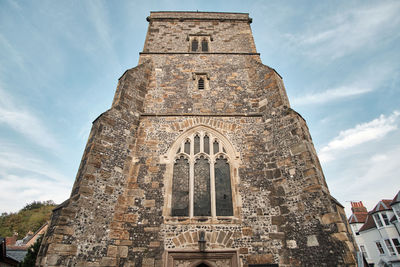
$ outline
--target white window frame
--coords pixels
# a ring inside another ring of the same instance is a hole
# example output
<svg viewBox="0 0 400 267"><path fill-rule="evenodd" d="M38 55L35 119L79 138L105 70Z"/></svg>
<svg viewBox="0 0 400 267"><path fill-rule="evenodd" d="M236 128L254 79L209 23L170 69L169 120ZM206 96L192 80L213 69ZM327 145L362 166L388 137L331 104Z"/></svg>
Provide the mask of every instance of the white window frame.
<svg viewBox="0 0 400 267"><path fill-rule="evenodd" d="M396 255L396 253L393 245L390 239L385 239L384 242L390 255Z"/></svg>
<svg viewBox="0 0 400 267"><path fill-rule="evenodd" d="M397 203L394 207L393 205L392 208L396 216L398 222L399 221L400 223L400 207Z"/></svg>
<svg viewBox="0 0 400 267"><path fill-rule="evenodd" d="M383 213L380 213L381 218L382 216L382 220L385 226L389 226L390 224L390 219L387 213L386 212L382 212ZM386 216L386 221L385 219Z"/></svg>
<svg viewBox="0 0 400 267"><path fill-rule="evenodd" d="M377 248L379 255L385 255L385 251L380 241L375 241L375 244Z"/></svg>
<svg viewBox="0 0 400 267"><path fill-rule="evenodd" d="M364 256L365 260L366 259L370 258L368 257L368 253L365 246L364 245L360 245L360 250Z"/></svg>
<svg viewBox="0 0 400 267"><path fill-rule="evenodd" d="M378 229L384 227L384 223L379 213L375 213L374 215L373 213L373 217L376 225Z"/></svg>
<svg viewBox="0 0 400 267"><path fill-rule="evenodd" d="M397 254L399 254L400 256L400 240L397 238L392 238L392 242L394 246L394 247L396 250ZM397 245L398 243L397 247L394 241L395 240L397 240Z"/></svg>

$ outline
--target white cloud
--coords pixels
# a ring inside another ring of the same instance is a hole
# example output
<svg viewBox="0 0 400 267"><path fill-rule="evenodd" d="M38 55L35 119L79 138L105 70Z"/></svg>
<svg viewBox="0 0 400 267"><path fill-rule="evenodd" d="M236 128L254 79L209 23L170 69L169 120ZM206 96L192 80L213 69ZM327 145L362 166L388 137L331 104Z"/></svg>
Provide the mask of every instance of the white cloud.
<svg viewBox="0 0 400 267"><path fill-rule="evenodd" d="M0 85L0 124L4 124L32 141L36 144L49 149L55 152L59 149L60 146L54 137L45 126L42 121L31 112L31 111L24 107L15 103L10 95L5 92Z"/></svg>
<svg viewBox="0 0 400 267"><path fill-rule="evenodd" d="M19 210L27 203L34 201L54 200L56 203L60 203L69 197L72 181L56 170L46 162L22 151L18 151L15 147L2 143L1 148L5 150L0 152L0 186L1 190L0 199L0 212L14 212Z"/></svg>
<svg viewBox="0 0 400 267"><path fill-rule="evenodd" d="M338 197L346 207L347 216L351 214L350 205L350 201L362 201L369 211L376 205L379 200L384 199L392 199L400 189L400 182L398 172L400 165L399 161L400 155L400 145L388 150L384 151L369 157L368 153L357 158L350 159L350 161L340 164L344 170L340 171L338 178L329 182L330 188L333 194Z"/></svg>
<svg viewBox="0 0 400 267"><path fill-rule="evenodd" d="M301 97L293 98L292 104L296 105L319 104L325 103L331 101L343 98L359 95L367 93L373 91L372 87L343 86L336 88L327 90L320 93L309 94Z"/></svg>
<svg viewBox="0 0 400 267"><path fill-rule="evenodd" d="M39 201L52 200L56 203L60 203L67 199L70 191L71 185L67 183L61 183L50 180L45 180L39 176L32 174L27 175L2 175L2 179L0 179L0 187L2 190L2 194L0 194L0 212L15 212L24 207L24 205L33 201Z"/></svg>
<svg viewBox="0 0 400 267"><path fill-rule="evenodd" d="M400 1L380 1L364 7L358 5L348 9L324 19L319 19L318 23L313 24L306 33L286 35L292 44L308 55L316 58L331 59L335 59L341 57L358 50L362 47L373 46L377 43L388 38L394 38L400 34L398 30L400 19L398 15L400 11Z"/></svg>
<svg viewBox="0 0 400 267"><path fill-rule="evenodd" d="M322 162L327 162L335 159L335 155L336 153L359 145L364 143L384 137L388 133L392 131L397 129L397 119L400 114L398 111L394 111L390 116L381 115L377 118L369 122L357 125L353 128L342 131L338 135L319 151L319 157Z"/></svg>

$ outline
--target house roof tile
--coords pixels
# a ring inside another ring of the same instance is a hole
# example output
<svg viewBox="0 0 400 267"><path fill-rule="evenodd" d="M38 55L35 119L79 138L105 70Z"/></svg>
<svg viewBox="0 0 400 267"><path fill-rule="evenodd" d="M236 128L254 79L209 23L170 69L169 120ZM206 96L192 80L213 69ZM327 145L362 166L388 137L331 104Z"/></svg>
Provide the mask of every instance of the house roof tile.
<svg viewBox="0 0 400 267"><path fill-rule="evenodd" d="M399 191L394 198L390 204L392 205L400 202L400 191Z"/></svg>

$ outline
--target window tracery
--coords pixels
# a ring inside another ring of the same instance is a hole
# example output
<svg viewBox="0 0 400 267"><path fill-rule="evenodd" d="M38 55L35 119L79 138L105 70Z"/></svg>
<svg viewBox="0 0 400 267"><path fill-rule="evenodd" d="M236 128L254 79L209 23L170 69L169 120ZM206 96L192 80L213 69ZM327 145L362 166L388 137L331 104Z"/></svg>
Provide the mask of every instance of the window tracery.
<svg viewBox="0 0 400 267"><path fill-rule="evenodd" d="M175 147L173 156L171 201L170 216L189 217L205 217L234 216L234 203L232 193L232 170L231 159L227 152L224 142L218 137L210 131L199 130L194 131L183 139Z"/></svg>

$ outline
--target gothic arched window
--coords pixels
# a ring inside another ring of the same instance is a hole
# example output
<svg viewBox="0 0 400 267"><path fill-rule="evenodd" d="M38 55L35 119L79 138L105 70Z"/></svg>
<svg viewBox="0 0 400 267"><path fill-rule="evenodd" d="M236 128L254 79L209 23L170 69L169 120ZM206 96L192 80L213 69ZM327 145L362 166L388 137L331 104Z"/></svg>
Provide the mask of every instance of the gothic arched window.
<svg viewBox="0 0 400 267"><path fill-rule="evenodd" d="M232 196L231 167L230 159L225 146L221 139L209 131L200 130L202 131L194 131L183 139L175 147L175 151L173 155L171 202L170 216L176 216L197 217L210 216L214 217L221 216L233 216L233 200Z"/></svg>
<svg viewBox="0 0 400 267"><path fill-rule="evenodd" d="M197 39L193 39L191 45L191 51L193 52L197 52L198 48L198 46L199 44Z"/></svg>
<svg viewBox="0 0 400 267"><path fill-rule="evenodd" d="M203 39L201 43L202 51L203 52L208 52L208 41L205 39Z"/></svg>

